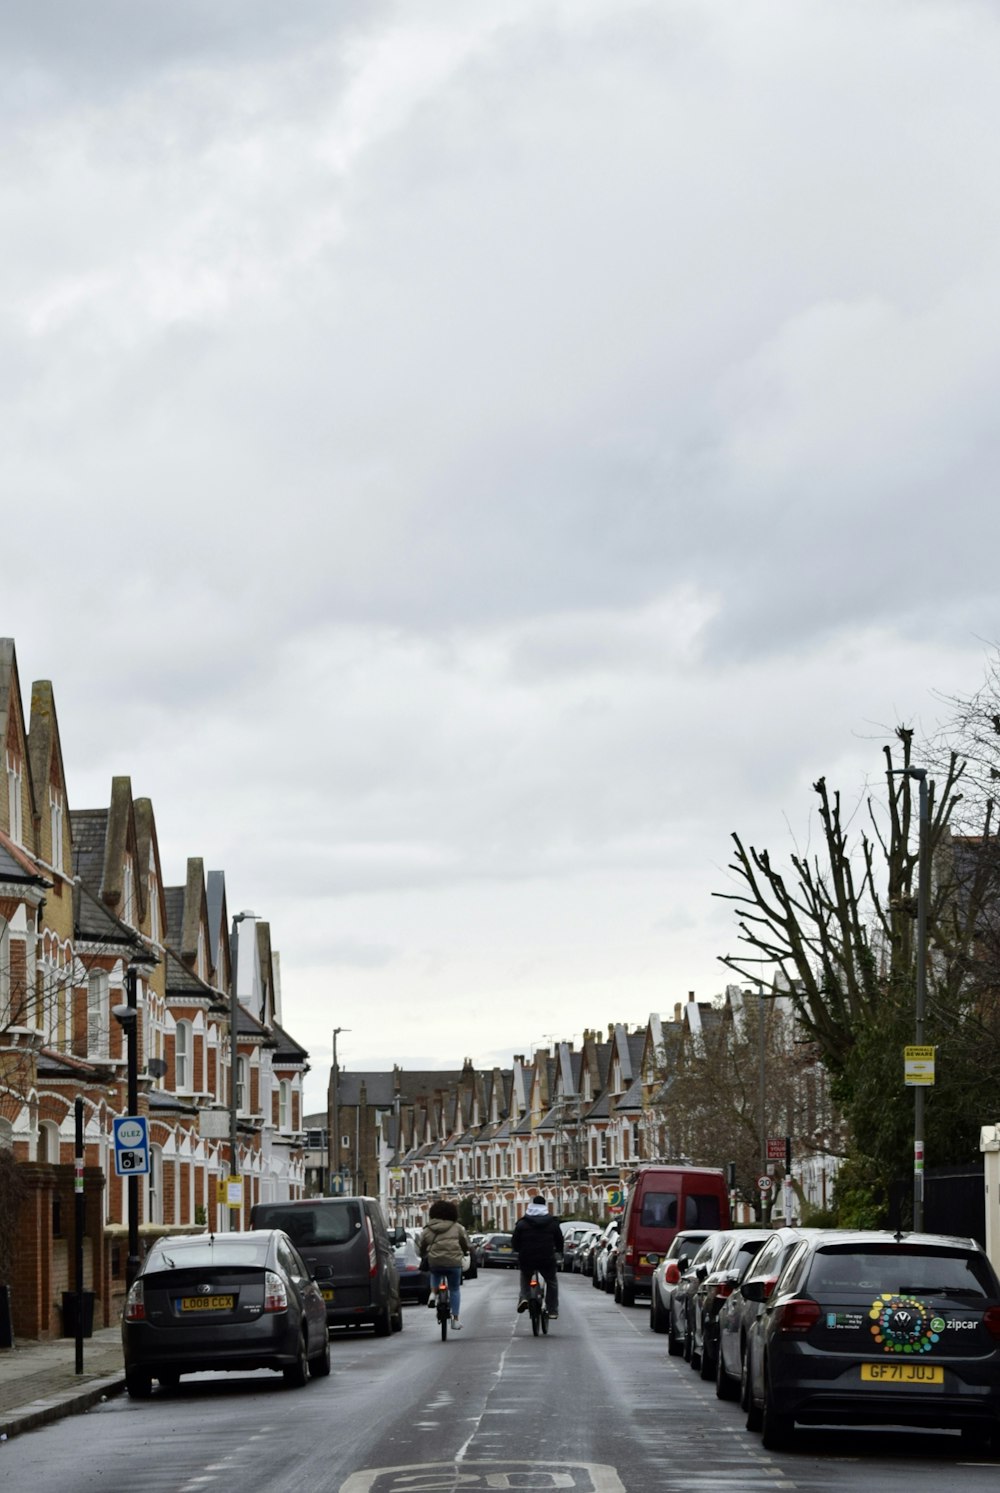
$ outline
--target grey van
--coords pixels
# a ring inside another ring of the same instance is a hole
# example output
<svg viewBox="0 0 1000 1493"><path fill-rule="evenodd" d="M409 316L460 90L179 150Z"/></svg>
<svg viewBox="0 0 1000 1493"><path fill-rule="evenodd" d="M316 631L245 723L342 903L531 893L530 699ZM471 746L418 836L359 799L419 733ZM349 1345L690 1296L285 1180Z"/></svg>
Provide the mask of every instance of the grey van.
<svg viewBox="0 0 1000 1493"><path fill-rule="evenodd" d="M403 1322L398 1273L395 1268L393 1246L406 1237L403 1229L388 1230L378 1199L361 1196L341 1196L256 1204L251 1211L251 1229L282 1229L294 1243L318 1285L326 1305L328 1326L348 1326L372 1323L377 1337L401 1330Z"/></svg>

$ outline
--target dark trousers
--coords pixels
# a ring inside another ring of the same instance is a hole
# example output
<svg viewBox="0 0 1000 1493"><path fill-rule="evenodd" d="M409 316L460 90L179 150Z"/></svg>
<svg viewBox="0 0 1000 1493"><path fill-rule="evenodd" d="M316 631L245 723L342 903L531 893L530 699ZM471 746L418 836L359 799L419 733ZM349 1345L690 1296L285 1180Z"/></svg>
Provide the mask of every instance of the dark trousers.
<svg viewBox="0 0 1000 1493"><path fill-rule="evenodd" d="M521 1299L527 1299L532 1275L537 1274L543 1278L546 1284L546 1301L548 1313L556 1313L558 1309L558 1279L554 1259L543 1264L535 1265L520 1265L520 1291Z"/></svg>

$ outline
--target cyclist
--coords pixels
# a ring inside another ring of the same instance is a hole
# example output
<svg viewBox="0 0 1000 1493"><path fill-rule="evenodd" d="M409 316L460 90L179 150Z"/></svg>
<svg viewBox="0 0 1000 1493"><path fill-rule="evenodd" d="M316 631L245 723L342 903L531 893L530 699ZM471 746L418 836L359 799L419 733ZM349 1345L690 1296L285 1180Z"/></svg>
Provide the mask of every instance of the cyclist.
<svg viewBox="0 0 1000 1493"><path fill-rule="evenodd" d="M459 1319L463 1255L472 1253L467 1233L458 1221L458 1204L448 1200L437 1200L430 1206L427 1224L421 1233L418 1246L422 1255L426 1254L430 1270L431 1288L428 1306L433 1307L436 1301L436 1291L442 1279L447 1281L451 1304L451 1325L453 1330L461 1330L462 1325Z"/></svg>
<svg viewBox="0 0 1000 1493"><path fill-rule="evenodd" d="M518 1312L522 1312L528 1307L527 1296L532 1271L540 1273L546 1282L546 1299L548 1315L551 1321L558 1317L558 1286L555 1256L563 1251L563 1236L557 1220L549 1212L545 1197L536 1194L531 1199L523 1216L516 1222L512 1237L512 1247L518 1253L520 1266L520 1297L517 1307Z"/></svg>

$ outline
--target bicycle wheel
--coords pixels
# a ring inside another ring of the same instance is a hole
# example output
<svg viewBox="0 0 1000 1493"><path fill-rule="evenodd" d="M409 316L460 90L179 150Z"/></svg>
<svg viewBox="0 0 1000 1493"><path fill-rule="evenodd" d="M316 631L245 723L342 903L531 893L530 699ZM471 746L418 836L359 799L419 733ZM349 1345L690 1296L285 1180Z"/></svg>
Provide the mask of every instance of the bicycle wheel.
<svg viewBox="0 0 1000 1493"><path fill-rule="evenodd" d="M446 1341L448 1328L449 1316L444 1313L439 1314L441 1335L442 1342Z"/></svg>
<svg viewBox="0 0 1000 1493"><path fill-rule="evenodd" d="M543 1308L540 1314L541 1324L541 1330L544 1336L548 1334L549 1318L548 1312Z"/></svg>
<svg viewBox="0 0 1000 1493"><path fill-rule="evenodd" d="M541 1319L542 1313L540 1305L536 1299L532 1299L530 1303L530 1313L533 1335L538 1336L540 1331Z"/></svg>

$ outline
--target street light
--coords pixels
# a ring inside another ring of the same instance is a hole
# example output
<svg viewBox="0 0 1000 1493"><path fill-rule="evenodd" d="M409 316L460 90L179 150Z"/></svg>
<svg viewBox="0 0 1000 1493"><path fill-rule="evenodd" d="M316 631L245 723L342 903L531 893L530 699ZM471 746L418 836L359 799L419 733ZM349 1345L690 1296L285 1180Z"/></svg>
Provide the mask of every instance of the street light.
<svg viewBox="0 0 1000 1493"><path fill-rule="evenodd" d="M924 1024L926 1003L927 953L927 929L930 882L930 799L934 784L928 785L926 769L909 767L905 775L919 782L918 886L915 1012L915 1044L920 1048L924 1043ZM918 1082L914 1088L914 1179L913 1224L915 1232L923 1231L924 1215L924 1141L925 1137L924 1086Z"/></svg>
<svg viewBox="0 0 1000 1493"><path fill-rule="evenodd" d="M127 1073L127 1115L132 1118L138 1117L138 1019L137 982L140 971L149 971L158 961L150 952L136 951L125 970L126 1004L112 1007L112 1013L123 1029L126 1047ZM139 1226L138 1175L130 1173L126 1178L127 1190L128 1252L126 1264L126 1290L130 1289L138 1274L140 1265L138 1231Z"/></svg>

